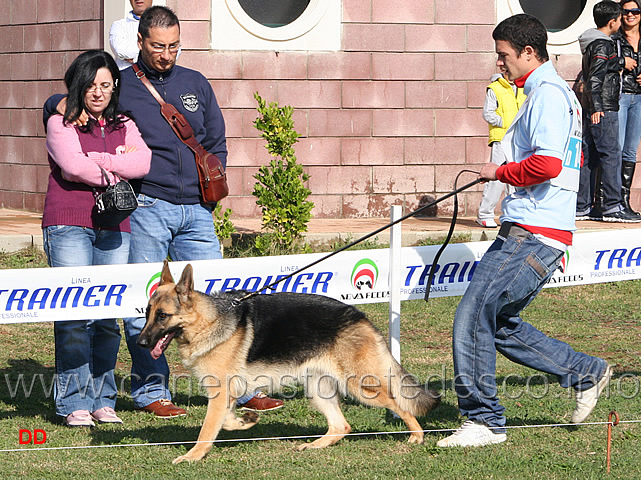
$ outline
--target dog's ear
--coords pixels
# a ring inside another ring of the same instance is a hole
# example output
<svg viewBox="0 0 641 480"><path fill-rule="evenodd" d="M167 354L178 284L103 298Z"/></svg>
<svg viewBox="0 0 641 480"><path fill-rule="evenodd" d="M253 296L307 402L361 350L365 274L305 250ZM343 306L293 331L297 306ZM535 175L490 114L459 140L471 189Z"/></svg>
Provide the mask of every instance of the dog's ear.
<svg viewBox="0 0 641 480"><path fill-rule="evenodd" d="M176 290L180 304L184 304L190 301L191 296L194 290L193 285L193 269L191 264L187 264L184 269L177 285L176 283Z"/></svg>
<svg viewBox="0 0 641 480"><path fill-rule="evenodd" d="M169 283L174 283L174 280L168 266L168 261L165 259L163 263L163 267L162 269L160 283L159 285L163 285Z"/></svg>

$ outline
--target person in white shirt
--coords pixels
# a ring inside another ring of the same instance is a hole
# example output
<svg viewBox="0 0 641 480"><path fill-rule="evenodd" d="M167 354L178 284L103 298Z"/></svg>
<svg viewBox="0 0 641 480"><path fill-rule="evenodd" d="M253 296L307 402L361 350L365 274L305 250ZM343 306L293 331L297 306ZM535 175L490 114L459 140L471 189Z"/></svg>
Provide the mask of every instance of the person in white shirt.
<svg viewBox="0 0 641 480"><path fill-rule="evenodd" d="M144 11L152 5L152 0L130 0L132 9L124 19L118 20L113 23L110 29L109 38L110 45L119 69L122 70L130 66L137 61L139 51L137 34L140 17Z"/></svg>

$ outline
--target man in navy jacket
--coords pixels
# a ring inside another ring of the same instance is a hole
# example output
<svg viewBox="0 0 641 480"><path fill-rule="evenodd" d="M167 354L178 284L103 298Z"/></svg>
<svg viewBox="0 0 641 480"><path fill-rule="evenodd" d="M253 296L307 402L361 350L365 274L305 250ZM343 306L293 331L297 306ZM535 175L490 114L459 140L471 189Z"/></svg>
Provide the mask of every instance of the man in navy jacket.
<svg viewBox="0 0 641 480"><path fill-rule="evenodd" d="M161 262L168 256L177 261L217 259L222 257L213 222L211 205L202 204L194 154L177 136L160 113L160 105L136 75L132 67L122 71L120 102L123 109L131 113L146 143L152 151L151 170L143 179L131 181L138 196L138 207L131 216L131 238L129 263ZM225 167L227 158L224 119L210 84L201 73L175 64L180 45L180 27L178 19L171 9L160 6L155 6L145 10L140 20L138 37L139 57L136 63L166 102L174 105L186 118L193 128L196 139L210 152L216 154ZM145 317L124 319L125 334L132 359L131 389L135 407L162 417L185 416L185 410L172 404L169 388L169 368L164 354L155 361L148 351L135 344L145 323ZM251 393L237 401L247 409L268 410L281 407L284 402L270 398L261 393L255 396ZM45 116L54 112L61 97L54 94L45 104Z"/></svg>

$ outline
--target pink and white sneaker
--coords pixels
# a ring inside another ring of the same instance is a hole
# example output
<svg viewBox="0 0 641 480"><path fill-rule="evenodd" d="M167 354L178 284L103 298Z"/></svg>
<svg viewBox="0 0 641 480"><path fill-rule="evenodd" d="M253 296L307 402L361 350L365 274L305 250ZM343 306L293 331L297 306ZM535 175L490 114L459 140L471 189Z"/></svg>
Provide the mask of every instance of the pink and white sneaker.
<svg viewBox="0 0 641 480"><path fill-rule="evenodd" d="M91 413L92 418L99 423L103 423L122 424L123 422L116 414L113 408L109 407L103 407Z"/></svg>
<svg viewBox="0 0 641 480"><path fill-rule="evenodd" d="M95 426L95 424L92 420L92 416L88 410L77 410L69 414L65 419L65 424L70 427L83 427L90 428Z"/></svg>

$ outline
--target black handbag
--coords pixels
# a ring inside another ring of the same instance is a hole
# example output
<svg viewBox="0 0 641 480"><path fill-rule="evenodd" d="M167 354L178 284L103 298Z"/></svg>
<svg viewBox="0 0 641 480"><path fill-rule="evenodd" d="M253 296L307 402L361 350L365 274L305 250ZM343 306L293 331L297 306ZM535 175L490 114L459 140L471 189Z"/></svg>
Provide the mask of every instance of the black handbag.
<svg viewBox="0 0 641 480"><path fill-rule="evenodd" d="M126 180L122 179L116 175L119 180L116 184L110 184L106 171L100 166L103 175L107 183L107 187L105 192L99 193L94 189L96 205L96 221L102 227L110 227L118 225L128 217L138 206L137 199L132 187Z"/></svg>

